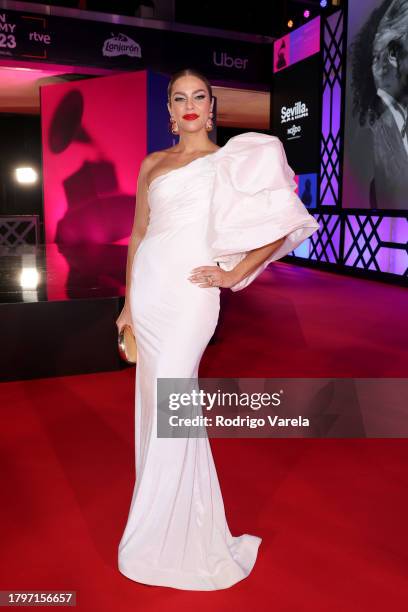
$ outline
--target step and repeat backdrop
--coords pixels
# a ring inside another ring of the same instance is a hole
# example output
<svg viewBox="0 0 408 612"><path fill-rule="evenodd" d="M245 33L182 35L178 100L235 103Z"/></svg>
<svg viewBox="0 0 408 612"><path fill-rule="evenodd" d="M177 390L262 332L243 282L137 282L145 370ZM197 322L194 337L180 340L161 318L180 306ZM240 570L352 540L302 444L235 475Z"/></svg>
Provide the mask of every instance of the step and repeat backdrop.
<svg viewBox="0 0 408 612"><path fill-rule="evenodd" d="M0 63L8 60L76 66L80 65L118 71L153 70L166 76L185 65L186 48L194 59L194 67L200 69L215 83L233 87L271 89L271 131L282 139L290 164L297 173L298 195L320 223L320 230L287 257L306 263L377 278L400 280L408 275L408 147L407 124L408 73L408 0L363 0L344 4L344 8L321 15L273 42L229 39L161 29L144 28L128 23L111 23L36 12L0 9Z"/></svg>
<svg viewBox="0 0 408 612"><path fill-rule="evenodd" d="M33 12L0 9L0 58L62 64L77 66L94 66L102 69L131 70L147 69L169 73L185 67L194 58L194 67L202 71L211 79L253 84L264 84L266 89L270 80L271 51L270 43L258 41L202 35L165 28L142 27L129 23L129 18L125 24L116 15L115 22L96 20L85 16L81 19L58 14L37 13Z"/></svg>

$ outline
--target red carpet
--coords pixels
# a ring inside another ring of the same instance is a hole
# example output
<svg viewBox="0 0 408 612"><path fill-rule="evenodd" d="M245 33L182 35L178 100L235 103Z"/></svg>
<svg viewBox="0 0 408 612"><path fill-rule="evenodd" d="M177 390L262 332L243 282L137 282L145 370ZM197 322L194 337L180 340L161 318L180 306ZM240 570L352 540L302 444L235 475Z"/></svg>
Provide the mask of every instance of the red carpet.
<svg viewBox="0 0 408 612"><path fill-rule="evenodd" d="M121 576L116 567L117 548L126 520L134 480L134 367L120 372L6 383L0 387L2 425L1 446L2 483L1 526L2 533L0 590L77 590L78 610L89 612L186 609L203 610L273 610L277 612L319 612L406 611L408 598L408 440L357 440L236 440L220 439L211 441L231 530L234 535L246 532L264 537L255 567L249 578L231 588L216 592L191 592L140 585ZM244 292L227 292L216 343L208 346L200 367L200 376L336 376L407 377L408 295L404 288L277 263Z"/></svg>

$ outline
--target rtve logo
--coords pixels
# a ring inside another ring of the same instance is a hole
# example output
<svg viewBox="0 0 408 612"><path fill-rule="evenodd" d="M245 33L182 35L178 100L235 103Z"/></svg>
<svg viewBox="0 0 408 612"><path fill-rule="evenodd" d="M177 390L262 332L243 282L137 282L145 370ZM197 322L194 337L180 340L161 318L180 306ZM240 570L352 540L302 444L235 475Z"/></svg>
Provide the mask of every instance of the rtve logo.
<svg viewBox="0 0 408 612"><path fill-rule="evenodd" d="M217 54L217 52L213 50L213 61L214 65L229 68L235 68L243 70L247 69L248 58L234 57L229 56L226 52L221 52Z"/></svg>

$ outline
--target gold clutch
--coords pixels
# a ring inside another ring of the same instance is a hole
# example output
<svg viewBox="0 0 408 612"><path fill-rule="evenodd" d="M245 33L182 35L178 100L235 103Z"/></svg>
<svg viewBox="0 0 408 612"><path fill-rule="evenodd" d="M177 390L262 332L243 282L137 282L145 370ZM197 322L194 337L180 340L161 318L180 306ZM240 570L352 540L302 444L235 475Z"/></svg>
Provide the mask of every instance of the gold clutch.
<svg viewBox="0 0 408 612"><path fill-rule="evenodd" d="M130 325L125 324L120 331L118 335L118 345L119 353L122 359L128 363L132 364L136 364L137 358L137 349L135 337L133 333Z"/></svg>

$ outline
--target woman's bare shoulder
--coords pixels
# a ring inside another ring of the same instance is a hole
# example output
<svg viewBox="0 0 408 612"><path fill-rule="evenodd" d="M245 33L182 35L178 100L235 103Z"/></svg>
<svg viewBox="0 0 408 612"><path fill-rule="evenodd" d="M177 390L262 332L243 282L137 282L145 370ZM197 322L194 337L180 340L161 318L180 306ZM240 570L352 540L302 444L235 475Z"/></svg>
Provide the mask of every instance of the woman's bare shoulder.
<svg viewBox="0 0 408 612"><path fill-rule="evenodd" d="M146 155L142 161L140 168L141 173L146 174L158 163L163 160L166 156L166 149L152 152Z"/></svg>
<svg viewBox="0 0 408 612"><path fill-rule="evenodd" d="M149 153L143 160L140 169L140 173L141 177L146 183L146 185L150 184L153 175L157 172L156 168L160 169L164 165L165 167L168 163L169 152L168 154L169 149L164 149Z"/></svg>

